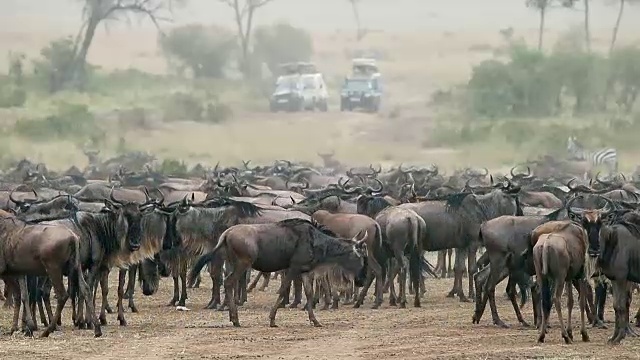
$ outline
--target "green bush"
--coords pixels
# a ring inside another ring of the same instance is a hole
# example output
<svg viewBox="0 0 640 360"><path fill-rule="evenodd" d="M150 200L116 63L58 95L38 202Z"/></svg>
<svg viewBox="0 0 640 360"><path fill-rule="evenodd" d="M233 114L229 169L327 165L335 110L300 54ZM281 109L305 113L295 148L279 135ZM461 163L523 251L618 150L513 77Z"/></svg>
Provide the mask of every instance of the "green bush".
<svg viewBox="0 0 640 360"><path fill-rule="evenodd" d="M72 37L65 37L51 42L40 51L41 58L33 61L34 74L40 84L45 87L51 93L61 90L73 82L82 82L82 84L78 83L74 85L83 85L85 80L90 78L90 68L88 67L83 70L85 75L83 79L75 79L74 69L75 53L75 45Z"/></svg>
<svg viewBox="0 0 640 360"><path fill-rule="evenodd" d="M13 134L27 138L40 141L53 140L74 140L75 142L82 143L88 138L95 144L104 141L105 131L99 127L93 115L85 104L78 104L60 103L56 113L41 119L21 119L16 122L13 127Z"/></svg>
<svg viewBox="0 0 640 360"><path fill-rule="evenodd" d="M159 167L158 171L163 174L175 176L186 176L188 172L187 165L182 161L180 161L173 159L168 158L163 160Z"/></svg>
<svg viewBox="0 0 640 360"><path fill-rule="evenodd" d="M219 78L223 77L225 69L236 47L235 37L226 29L218 27L207 27L197 24L174 28L168 34L159 36L159 44L171 67L180 75L185 75L185 71L189 70L194 78Z"/></svg>
<svg viewBox="0 0 640 360"><path fill-rule="evenodd" d="M177 121L188 120L197 122L216 123L220 123L229 119L232 114L231 110L227 105L220 103L216 96L212 96L200 97L191 93L179 92L175 92L164 100L163 112L165 121Z"/></svg>
<svg viewBox="0 0 640 360"><path fill-rule="evenodd" d="M313 53L313 43L310 34L304 30L285 23L278 23L274 25L257 27L254 33L254 53L258 59L266 63L272 74L276 74L280 72L278 64L287 62L302 61L309 61Z"/></svg>
<svg viewBox="0 0 640 360"><path fill-rule="evenodd" d="M21 107L25 104L27 97L27 93L23 88L12 85L5 85L0 87L0 108Z"/></svg>

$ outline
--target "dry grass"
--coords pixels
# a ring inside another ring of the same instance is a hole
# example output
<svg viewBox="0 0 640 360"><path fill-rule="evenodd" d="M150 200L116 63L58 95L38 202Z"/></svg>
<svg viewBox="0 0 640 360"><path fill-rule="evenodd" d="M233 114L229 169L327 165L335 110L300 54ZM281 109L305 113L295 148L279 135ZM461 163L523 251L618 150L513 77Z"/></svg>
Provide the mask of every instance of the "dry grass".
<svg viewBox="0 0 640 360"><path fill-rule="evenodd" d="M219 160L224 163L237 163L242 159L251 159L257 163L271 162L276 158L317 161L316 152L334 149L339 158L349 163L437 163L446 168L475 164L498 168L529 157L501 139L488 139L487 144L459 145L454 149L431 149L428 138L436 116L427 103L432 91L449 87L467 80L472 65L488 57L503 44L498 28L471 32L372 33L356 45L350 33L339 32L314 34L315 61L324 72L329 83L334 85L330 94L334 99L329 113L279 114L266 113L266 101L241 89L231 92L225 90L222 99L234 107L234 120L220 125L185 123L160 124L151 130L130 128L124 133L115 127L109 129L103 154L113 153L120 136L124 136L130 149L154 152L159 156L213 164ZM336 110L337 85L349 69L350 56L355 49L375 50L385 55L380 65L385 77L386 96L381 114L341 113ZM133 29L129 31L115 30L97 35L89 57L90 62L107 70L135 68L154 73L165 73L165 63L157 49L155 32ZM59 100L86 103L99 113L109 109L122 109L153 104L152 99L175 89L159 87L144 89L126 89L113 98L92 94L63 94L53 99L31 98L25 110L0 111L0 126L6 126L21 117L48 114ZM72 164L84 165L87 161L73 143L63 142L35 143L18 137L4 140L4 146L12 156L26 157L45 162L55 169L66 168ZM9 29L0 31L0 54L9 50L22 51L33 56L50 40L61 35L54 32L36 31L29 33ZM609 32L594 31L594 47L605 47ZM535 41L535 31L516 29L516 37L523 36L529 41ZM623 168L628 169L635 167L633 154L623 154ZM552 44L560 32L547 31L547 44ZM629 42L629 34L621 34L621 43ZM0 56L0 69L6 60Z"/></svg>

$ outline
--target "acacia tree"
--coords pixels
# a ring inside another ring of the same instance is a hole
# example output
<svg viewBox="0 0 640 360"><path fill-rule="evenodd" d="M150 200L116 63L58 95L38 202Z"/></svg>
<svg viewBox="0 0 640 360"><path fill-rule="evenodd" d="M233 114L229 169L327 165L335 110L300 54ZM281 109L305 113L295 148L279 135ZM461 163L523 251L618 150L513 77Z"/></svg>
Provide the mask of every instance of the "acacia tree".
<svg viewBox="0 0 640 360"><path fill-rule="evenodd" d="M166 21L169 19L162 14L170 12L172 0L83 0L85 4L83 8L83 23L74 42L72 53L72 60L64 70L64 73L58 77L59 81L51 87L53 92L61 89L70 84L82 88L86 81L85 75L86 65L86 59L97 30L98 26L105 21L114 20L129 19L133 15L137 15L149 18L158 28L160 21Z"/></svg>
<svg viewBox="0 0 640 360"><path fill-rule="evenodd" d="M351 5L353 13L355 23L356 27L356 41L359 41L358 42L363 39L366 34L366 30L362 28L361 24L359 11L358 4L361 0L348 0L348 1Z"/></svg>
<svg viewBox="0 0 640 360"><path fill-rule="evenodd" d="M240 43L241 53L240 65L242 71L245 76L250 76L251 68L250 60L251 54L251 36L254 23L254 16L256 11L274 0L217 0L232 8L237 28L237 35Z"/></svg>
<svg viewBox="0 0 640 360"><path fill-rule="evenodd" d="M545 20L547 11L550 5L552 0L526 0L525 4L528 7L535 8L539 13L539 19L538 42L538 50L542 51L544 33L545 25Z"/></svg>

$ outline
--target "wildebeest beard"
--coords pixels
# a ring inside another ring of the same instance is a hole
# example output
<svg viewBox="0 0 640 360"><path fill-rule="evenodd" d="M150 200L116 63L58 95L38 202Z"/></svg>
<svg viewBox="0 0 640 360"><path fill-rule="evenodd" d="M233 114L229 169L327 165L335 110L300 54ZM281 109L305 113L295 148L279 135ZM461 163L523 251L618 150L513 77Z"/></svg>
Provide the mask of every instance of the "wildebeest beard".
<svg viewBox="0 0 640 360"><path fill-rule="evenodd" d="M99 213L75 212L71 219L77 226L82 231L89 236L95 236L97 241L102 245L105 254L113 254L122 249L125 245L129 232L125 219L125 229L118 229L118 215L113 213ZM140 232L138 230L138 243L139 245ZM125 230L120 234L119 230Z"/></svg>
<svg viewBox="0 0 640 360"><path fill-rule="evenodd" d="M159 259L154 258L150 259L144 259L141 263L139 269L139 282L145 296L149 296L155 294L159 286L160 275L159 266Z"/></svg>

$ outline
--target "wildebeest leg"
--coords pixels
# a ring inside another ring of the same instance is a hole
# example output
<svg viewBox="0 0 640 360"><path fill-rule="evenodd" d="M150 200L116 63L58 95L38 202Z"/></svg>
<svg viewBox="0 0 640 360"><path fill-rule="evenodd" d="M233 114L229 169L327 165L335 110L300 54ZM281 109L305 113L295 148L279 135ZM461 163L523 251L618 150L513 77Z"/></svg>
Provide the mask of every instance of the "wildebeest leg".
<svg viewBox="0 0 640 360"><path fill-rule="evenodd" d="M402 258L403 262L399 262L400 269L399 267L399 280L400 302L400 308L406 308L406 300L407 274L409 265L404 256Z"/></svg>
<svg viewBox="0 0 640 360"><path fill-rule="evenodd" d="M625 313L628 293L627 279L623 280L618 280L612 281L613 289L613 304L615 316L615 325L614 332L611 338L607 339L609 344L616 345L620 343L626 336L626 330L628 323L628 314Z"/></svg>
<svg viewBox="0 0 640 360"><path fill-rule="evenodd" d="M42 295L42 302L46 311L48 321L53 321L53 314L51 306L50 298L52 286L51 281L48 277L44 277L44 282L41 287ZM61 325L61 322L57 324L57 325ZM43 325L48 326L48 323Z"/></svg>
<svg viewBox="0 0 640 360"><path fill-rule="evenodd" d="M85 304L88 312L87 316L91 316L87 320L94 325L94 336L99 337L102 335L101 328L95 313L95 308L93 304L91 297L90 299L91 292L89 284L86 282L79 264L78 267L74 273L73 272L73 277L77 285L79 296L80 299L84 299ZM52 283L57 295L59 290L53 279L51 278ZM63 288L59 291L64 291L64 286L61 278L58 285ZM56 318L57 323L60 324L60 315L61 314L57 313ZM58 299L60 299L60 295L58 295ZM51 323L56 323L51 321L50 325L51 327Z"/></svg>
<svg viewBox="0 0 640 360"><path fill-rule="evenodd" d="M261 273L264 280L263 281L262 286L257 290L261 291L265 291L265 290L268 286L270 281L271 275L270 273Z"/></svg>
<svg viewBox="0 0 640 360"><path fill-rule="evenodd" d="M581 334L582 340L583 342L587 342L589 341L589 337L587 332L585 318L585 305L586 307L585 288L584 283L581 283L579 289L579 301L581 321Z"/></svg>
<svg viewBox="0 0 640 360"><path fill-rule="evenodd" d="M489 265L489 274L483 286L481 303L476 305L476 311L471 322L478 324L486 307L487 300L489 301L493 323L498 326L508 329L508 325L503 322L499 317L495 301L495 289L498 283L505 279L508 275L508 271L507 271L504 257L501 257Z"/></svg>
<svg viewBox="0 0 640 360"><path fill-rule="evenodd" d="M51 332L55 331L63 309L65 304L69 297L69 295L64 287L62 269L60 269L56 266L48 266L47 272L52 282L52 285L56 293L57 301L56 311L54 317L55 321L50 322L49 326L45 329L41 335L41 337L48 337ZM89 311L88 315L95 319L95 310L92 315ZM89 294L85 294L85 298L89 299ZM95 323L95 327L99 330L99 325ZM90 305L87 301L87 308L92 309L89 305ZM79 286L83 285L78 281ZM73 276L77 276L74 273ZM79 278L82 275L78 275Z"/></svg>
<svg viewBox="0 0 640 360"><path fill-rule="evenodd" d="M394 259L390 259L389 264L389 269L387 278L387 282L389 291L389 306L396 306L398 298L397 294L395 290L395 285L394 281L398 274L400 269L399 268L400 264Z"/></svg>
<svg viewBox="0 0 640 360"><path fill-rule="evenodd" d="M477 252L478 246L474 243L469 246L467 257L468 280L469 290L469 298L472 302L475 297L475 291L473 281L473 277L472 275L476 272L477 268ZM462 293L462 298L465 295ZM462 290L462 285L461 288Z"/></svg>
<svg viewBox="0 0 640 360"><path fill-rule="evenodd" d="M252 292L255 287L256 287L259 280L263 277L264 273L262 272L258 272L258 273L251 283L247 289L248 294L249 293ZM269 276L265 277L268 278ZM266 280L265 281L266 283Z"/></svg>
<svg viewBox="0 0 640 360"><path fill-rule="evenodd" d="M510 275L508 281L506 290L512 305L515 313L518 320L523 326L528 327L530 326L524 319L521 312L520 307L517 302L516 290L517 278L516 276ZM495 289L494 292L495 295Z"/></svg>
<svg viewBox="0 0 640 360"><path fill-rule="evenodd" d="M450 277L455 276L455 265L452 264L454 264L452 261L453 249L447 249L446 252L447 252L448 260L448 268L447 277Z"/></svg>
<svg viewBox="0 0 640 360"><path fill-rule="evenodd" d="M567 309L567 321L566 332L569 339L573 342L572 325L572 320L571 318L574 301L572 283L568 281L566 283Z"/></svg>
<svg viewBox="0 0 640 360"><path fill-rule="evenodd" d="M596 308L594 304L593 288L591 286L590 282L586 279L582 279L578 280L572 282L577 291L582 286L583 290L585 293L586 303L587 305L585 309L587 318L590 322L594 322L596 317Z"/></svg>
<svg viewBox="0 0 640 360"><path fill-rule="evenodd" d="M321 310L325 310L329 309L329 306L332 301L333 297L331 284L330 284L328 276L324 275L318 280L322 287L318 287L318 293L323 292L324 304ZM336 301L331 308L338 309L338 305ZM315 292L314 295L315 298Z"/></svg>
<svg viewBox="0 0 640 360"><path fill-rule="evenodd" d="M607 293L607 286L606 282L602 281L596 280L595 294L596 310L596 315L594 318L592 323L594 327L602 328L606 328L606 325L604 325L604 315Z"/></svg>
<svg viewBox="0 0 640 360"><path fill-rule="evenodd" d="M640 308L639 308L634 318L635 318L635 325L636 327L640 327Z"/></svg>
<svg viewBox="0 0 640 360"><path fill-rule="evenodd" d="M126 299L128 294L128 306L131 310L133 314L138 312L137 306L136 308L134 297L135 293L136 278L139 267L139 263L131 266L128 270L128 281L127 288L125 292L125 297Z"/></svg>
<svg viewBox="0 0 640 360"><path fill-rule="evenodd" d="M307 304L310 304L313 298L313 283L309 273L301 273L301 280L307 300ZM315 327L321 327L321 325L316 318L312 306L308 306L307 309L309 320L313 325Z"/></svg>
<svg viewBox="0 0 640 360"><path fill-rule="evenodd" d="M20 316L21 305L21 296L18 283L15 277L5 277L4 279L6 287L10 289L9 293L13 298L13 302L14 308L12 326L10 331L10 335L19 330L18 324Z"/></svg>
<svg viewBox="0 0 640 360"><path fill-rule="evenodd" d="M540 323L539 332L538 342L543 343L545 339L551 309L552 305L552 293L550 287L550 283L548 279L536 274L536 281L538 288L540 292L541 304L541 309L542 311L539 322Z"/></svg>
<svg viewBox="0 0 640 360"><path fill-rule="evenodd" d="M173 282L173 296L169 303L168 302L167 306L175 306L179 299L179 294L180 290L179 287L178 276L172 276Z"/></svg>
<svg viewBox="0 0 640 360"><path fill-rule="evenodd" d="M178 302L178 306L185 307L186 305L186 299L188 298L187 291L187 283L186 279L187 275L186 272L186 268L185 271L181 272L180 276L181 286L182 287L179 301Z"/></svg>
<svg viewBox="0 0 640 360"><path fill-rule="evenodd" d="M298 276L299 273L292 271L292 268L287 271L283 273L281 277L281 284L276 301L275 302L271 309L269 317L270 321L270 327L277 327L275 320L278 308L280 308L285 299L286 292L294 278Z"/></svg>
<svg viewBox="0 0 640 360"><path fill-rule="evenodd" d="M129 299L132 295L134 291L135 287L135 283L136 273L138 269L138 264L132 264L126 270L128 274L128 278L127 287L124 295L124 299Z"/></svg>
<svg viewBox="0 0 640 360"><path fill-rule="evenodd" d="M126 273L127 273L126 269L120 269L118 275L118 288L117 292L118 296L117 303L117 311L118 313L117 318L121 326L127 326L126 320L124 316L124 310L123 301L125 290Z"/></svg>
<svg viewBox="0 0 640 360"><path fill-rule="evenodd" d="M218 305L222 305L219 310L225 309L227 295L225 292L225 301L221 303L221 297L220 293L223 274L223 268L224 260L218 260L213 263L209 263L209 273L212 283L211 298L205 309L214 309L218 308Z"/></svg>
<svg viewBox="0 0 640 360"><path fill-rule="evenodd" d="M461 302L466 302L470 301L466 298L462 289L462 280L465 266L464 263L468 255L468 250L463 248L459 248L455 249L455 253L456 251L454 270L454 284L452 289L446 297L453 297L457 294ZM469 283L472 284L472 282Z"/></svg>
<svg viewBox="0 0 640 360"><path fill-rule="evenodd" d="M354 308L359 308L362 304L367 293L373 281L374 277L373 271L369 268L368 267L364 286L362 287L357 299L354 305Z"/></svg>
<svg viewBox="0 0 640 360"><path fill-rule="evenodd" d="M439 270L441 273L441 277L445 277L446 275L446 266L444 265L446 262L446 250L442 250L437 252L437 261L434 270L437 273Z"/></svg>
<svg viewBox="0 0 640 360"><path fill-rule="evenodd" d="M237 306L235 299L235 291L238 286L238 282L242 279L249 264L246 264L241 261L237 261L232 266L231 272L226 276L224 280L225 298L227 299L226 303L229 309L229 321L233 323L234 327L240 327L238 315Z"/></svg>
<svg viewBox="0 0 640 360"><path fill-rule="evenodd" d="M554 295L553 298L554 304L559 321L562 337L566 344L571 344L572 340L567 332L564 322L562 314L561 303L561 298L563 290L566 287L564 282L565 276L558 276L555 280L553 286L553 291ZM571 294L571 300L573 296L571 288L570 290ZM573 301L570 302L573 303Z"/></svg>
<svg viewBox="0 0 640 360"><path fill-rule="evenodd" d="M303 282L300 275L297 275L293 280L294 295L294 299L293 301L289 306L289 308L293 309L298 307L297 306L301 304L302 298L302 292Z"/></svg>
<svg viewBox="0 0 640 360"><path fill-rule="evenodd" d="M101 274L99 284L101 288L102 298L102 302L100 315L99 320L101 325L107 325L107 320L106 313L109 312L107 308L109 307L108 302L108 282L109 270L107 269L106 271L102 271Z"/></svg>
<svg viewBox="0 0 640 360"><path fill-rule="evenodd" d="M25 311L25 321L26 319L25 335L29 336L33 336L33 332L36 328L36 326L32 314L29 302L28 289L27 287L26 276L19 276L17 278L20 291L20 296L22 305Z"/></svg>
<svg viewBox="0 0 640 360"><path fill-rule="evenodd" d="M628 290L627 300L626 305L626 311L625 309L627 319L629 315L629 311L632 300L632 298L633 290L631 286ZM626 332L628 336L634 337L638 337L638 335L633 329L627 320Z"/></svg>

